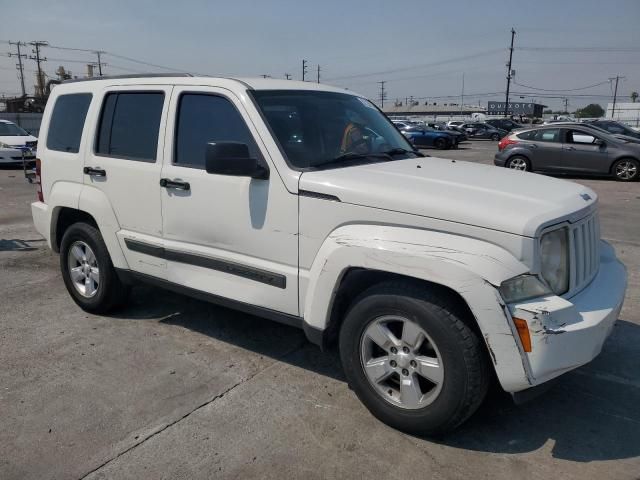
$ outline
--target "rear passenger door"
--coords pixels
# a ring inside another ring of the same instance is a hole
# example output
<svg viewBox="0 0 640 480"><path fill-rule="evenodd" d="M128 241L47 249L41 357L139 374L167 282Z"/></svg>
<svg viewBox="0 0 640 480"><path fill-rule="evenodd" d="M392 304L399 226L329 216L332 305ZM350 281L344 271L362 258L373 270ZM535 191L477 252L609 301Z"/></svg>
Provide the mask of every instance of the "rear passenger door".
<svg viewBox="0 0 640 480"><path fill-rule="evenodd" d="M130 268L135 271L161 278L166 278L166 261L152 254L154 248L162 248L162 229L160 191L160 174L164 148L164 132L168 105L172 86L127 86L105 88L97 108L97 122L94 126L93 144L85 156L84 171L85 188L95 189L92 195L85 195L112 207L119 224L118 239Z"/></svg>
<svg viewBox="0 0 640 480"><path fill-rule="evenodd" d="M553 171L562 168L563 148L559 128L547 128L534 131L530 139L531 157L533 168L548 171Z"/></svg>

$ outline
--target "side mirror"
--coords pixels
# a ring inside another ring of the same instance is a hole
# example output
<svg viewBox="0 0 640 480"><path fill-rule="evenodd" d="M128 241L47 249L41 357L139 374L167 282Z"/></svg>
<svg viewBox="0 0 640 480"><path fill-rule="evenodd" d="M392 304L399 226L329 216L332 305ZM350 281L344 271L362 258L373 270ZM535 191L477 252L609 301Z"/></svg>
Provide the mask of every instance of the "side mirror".
<svg viewBox="0 0 640 480"><path fill-rule="evenodd" d="M258 179L269 179L269 168L257 159L250 156L248 145L240 142L211 142L207 144L205 156L205 165L207 173L214 174L237 176L245 176Z"/></svg>
<svg viewBox="0 0 640 480"><path fill-rule="evenodd" d="M604 146L605 144L605 143L602 139L596 138L593 143L598 146Z"/></svg>

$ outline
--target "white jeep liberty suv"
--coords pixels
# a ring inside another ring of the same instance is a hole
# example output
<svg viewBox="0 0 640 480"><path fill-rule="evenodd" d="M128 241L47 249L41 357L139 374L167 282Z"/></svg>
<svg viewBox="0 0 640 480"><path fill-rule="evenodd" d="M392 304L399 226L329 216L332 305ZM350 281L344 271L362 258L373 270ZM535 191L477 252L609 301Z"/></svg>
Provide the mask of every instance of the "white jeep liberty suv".
<svg viewBox="0 0 640 480"><path fill-rule="evenodd" d="M59 256L63 279L73 300L86 311L102 313L123 305L131 285L144 281L304 329L309 340L323 347L337 343L348 382L365 406L382 421L404 431L432 434L455 429L477 409L486 394L493 368L502 388L520 400L551 379L592 360L600 351L621 309L626 289L626 272L609 245L600 240L596 194L586 187L552 178L484 165L422 156L370 101L349 91L317 84L292 81L149 75L66 82L55 88L45 110L38 149L39 200L31 205L35 226Z"/></svg>

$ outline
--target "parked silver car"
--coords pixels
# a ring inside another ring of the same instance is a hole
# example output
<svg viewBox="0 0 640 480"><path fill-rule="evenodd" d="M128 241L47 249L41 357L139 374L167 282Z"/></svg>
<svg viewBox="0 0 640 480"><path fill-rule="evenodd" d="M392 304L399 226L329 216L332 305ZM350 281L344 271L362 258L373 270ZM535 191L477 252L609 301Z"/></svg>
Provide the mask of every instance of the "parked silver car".
<svg viewBox="0 0 640 480"><path fill-rule="evenodd" d="M517 131L502 139L498 145L499 150L494 159L496 165L518 170L607 175L611 175L621 181L629 181L638 180L640 173L640 144L611 135L604 131L577 124L563 124L561 125L549 125Z"/></svg>

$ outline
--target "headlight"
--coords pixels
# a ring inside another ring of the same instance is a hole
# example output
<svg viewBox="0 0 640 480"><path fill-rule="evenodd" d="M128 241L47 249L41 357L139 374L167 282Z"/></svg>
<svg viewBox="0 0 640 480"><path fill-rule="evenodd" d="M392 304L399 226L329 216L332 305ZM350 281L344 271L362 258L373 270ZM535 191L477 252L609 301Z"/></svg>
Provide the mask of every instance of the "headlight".
<svg viewBox="0 0 640 480"><path fill-rule="evenodd" d="M567 228L561 228L547 233L542 236L540 244L541 266L541 275L555 294L560 295L566 293L569 288L568 234Z"/></svg>
<svg viewBox="0 0 640 480"><path fill-rule="evenodd" d="M525 274L507 280L501 284L499 291L505 302L509 303L513 303L552 294L547 286L535 275Z"/></svg>

